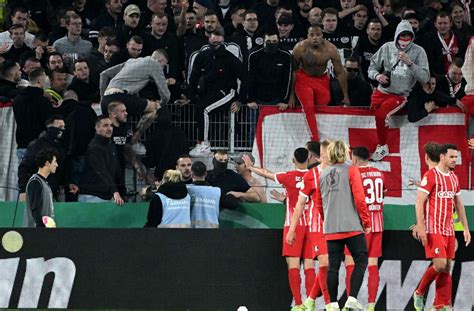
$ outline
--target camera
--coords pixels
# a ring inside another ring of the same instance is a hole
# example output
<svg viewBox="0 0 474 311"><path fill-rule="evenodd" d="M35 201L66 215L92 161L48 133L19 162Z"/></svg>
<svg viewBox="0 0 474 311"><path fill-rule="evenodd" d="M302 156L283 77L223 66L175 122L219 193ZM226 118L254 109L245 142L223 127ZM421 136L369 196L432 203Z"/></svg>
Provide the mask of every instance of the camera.
<svg viewBox="0 0 474 311"><path fill-rule="evenodd" d="M388 79L388 82L384 83L380 83L381 86L385 88L388 88L390 86L391 82L391 71L385 71L381 74L385 75Z"/></svg>

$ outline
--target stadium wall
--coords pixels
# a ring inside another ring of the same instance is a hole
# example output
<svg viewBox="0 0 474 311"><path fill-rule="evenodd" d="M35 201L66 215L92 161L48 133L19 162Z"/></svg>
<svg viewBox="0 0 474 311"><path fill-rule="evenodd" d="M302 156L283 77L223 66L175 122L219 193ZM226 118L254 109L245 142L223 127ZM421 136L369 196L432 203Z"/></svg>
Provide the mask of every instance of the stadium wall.
<svg viewBox="0 0 474 311"><path fill-rule="evenodd" d="M2 245L0 249L0 308L73 308L127 309L150 308L161 310L235 310L240 306L246 306L250 310L266 310L271 311L288 310L291 302L291 295L288 287L286 266L281 254L282 231L251 229L238 230L224 229L219 230L147 229L66 229L44 230L20 229L14 232L1 229ZM383 248L384 258L380 265L380 286L376 306L378 310L412 310L411 296L429 262L423 259L423 248L405 231L388 231L384 233ZM471 310L474 304L474 292L471 287L474 274L474 252L460 245L453 268L453 304L455 310ZM341 268L339 295L344 300L344 270ZM358 298L363 302L367 301L366 278ZM434 286L429 290L428 301L433 301ZM322 303L320 297L317 301L319 310Z"/></svg>
<svg viewBox="0 0 474 311"><path fill-rule="evenodd" d="M148 210L148 203L128 203L121 207L113 203L55 203L55 219L59 228L141 228L145 224ZM285 206L281 204L243 204L239 209L221 211L220 218L221 227L226 228L280 229L283 227L285 216ZM386 205L384 209L385 230L407 230L415 221L414 206ZM24 205L20 202L17 206L16 202L0 202L0 228L22 227ZM470 225L474 227L474 206L466 206L466 212Z"/></svg>

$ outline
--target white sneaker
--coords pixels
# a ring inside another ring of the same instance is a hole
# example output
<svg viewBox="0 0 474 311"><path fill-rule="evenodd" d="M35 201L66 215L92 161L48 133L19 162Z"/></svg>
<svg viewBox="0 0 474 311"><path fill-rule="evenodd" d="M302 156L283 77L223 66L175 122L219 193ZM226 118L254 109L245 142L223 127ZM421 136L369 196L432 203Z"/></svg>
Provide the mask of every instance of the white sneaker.
<svg viewBox="0 0 474 311"><path fill-rule="evenodd" d="M211 154L211 150L210 143L207 141L203 141L203 142L196 144L196 145L189 153L190 156L195 157L206 156L210 154Z"/></svg>
<svg viewBox="0 0 474 311"><path fill-rule="evenodd" d="M146 147L141 143L137 143L133 145L133 149L137 155L145 155L146 153Z"/></svg>
<svg viewBox="0 0 474 311"><path fill-rule="evenodd" d="M356 298L350 296L347 300L344 307L345 310L362 311L364 308L362 304L358 302Z"/></svg>
<svg viewBox="0 0 474 311"><path fill-rule="evenodd" d="M340 311L339 306L337 302L333 302L335 303L330 303L325 306L325 310L328 311Z"/></svg>
<svg viewBox="0 0 474 311"><path fill-rule="evenodd" d="M379 161L383 159L385 156L389 155L389 151L388 146L387 144L383 145L377 145L377 147L371 157L371 160L375 161Z"/></svg>

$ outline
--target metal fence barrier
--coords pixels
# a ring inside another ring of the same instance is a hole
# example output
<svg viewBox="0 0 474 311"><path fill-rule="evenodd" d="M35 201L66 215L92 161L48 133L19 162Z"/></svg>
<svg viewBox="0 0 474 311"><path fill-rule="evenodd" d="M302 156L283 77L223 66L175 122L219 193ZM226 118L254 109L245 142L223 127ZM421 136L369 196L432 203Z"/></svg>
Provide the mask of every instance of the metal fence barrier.
<svg viewBox="0 0 474 311"><path fill-rule="evenodd" d="M209 132L209 139L213 150L220 149L225 149L232 153L238 151L252 151L258 115L258 110L249 108L244 104L238 113L232 113L228 110L222 110L214 111L209 114L210 123ZM172 125L184 131L188 138L188 144L193 147L198 139L196 112L195 105L190 104L181 107L174 104L170 104L166 106L171 112L172 118ZM144 142L146 135L154 131L157 123L154 123L143 135L141 142ZM137 125L139 118L129 117L129 124L133 129Z"/></svg>

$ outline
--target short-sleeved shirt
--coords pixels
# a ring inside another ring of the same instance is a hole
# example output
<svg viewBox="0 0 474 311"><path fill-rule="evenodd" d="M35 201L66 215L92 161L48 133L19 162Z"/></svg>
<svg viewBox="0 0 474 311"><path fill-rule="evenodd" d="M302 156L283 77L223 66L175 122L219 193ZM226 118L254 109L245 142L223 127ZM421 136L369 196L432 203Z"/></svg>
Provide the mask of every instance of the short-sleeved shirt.
<svg viewBox="0 0 474 311"><path fill-rule="evenodd" d="M320 197L320 191L318 191L320 181L321 167L317 166L308 171L303 178L304 186L300 191L300 194L306 197L308 201L309 209L309 224L310 228L309 231L312 232L323 233L323 216L317 206L321 202Z"/></svg>
<svg viewBox="0 0 474 311"><path fill-rule="evenodd" d="M306 174L307 170L292 170L294 171L275 173L275 182L284 186L286 190L287 195L286 204L286 215L285 222L284 226L289 226L293 215L294 209L298 200L299 192L303 184L303 176ZM298 225L307 226L307 220L304 212L299 221Z"/></svg>
<svg viewBox="0 0 474 311"><path fill-rule="evenodd" d="M365 194L365 199L372 221L372 225L371 232L383 232L383 203L385 187L384 176L382 172L378 169L370 166L363 166L359 168L361 176Z"/></svg>
<svg viewBox="0 0 474 311"><path fill-rule="evenodd" d="M430 234L439 234L449 236L454 235L454 232L452 216L455 202L455 196L460 195L460 186L458 178L454 172L443 173L436 167L425 173L418 190L427 193L429 195L424 207L424 219L426 232Z"/></svg>

